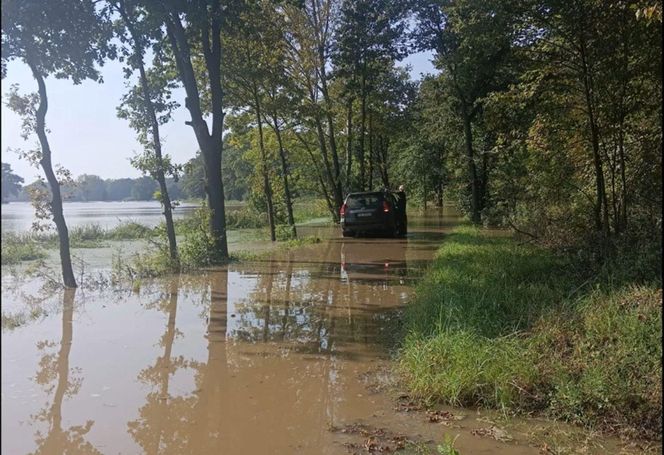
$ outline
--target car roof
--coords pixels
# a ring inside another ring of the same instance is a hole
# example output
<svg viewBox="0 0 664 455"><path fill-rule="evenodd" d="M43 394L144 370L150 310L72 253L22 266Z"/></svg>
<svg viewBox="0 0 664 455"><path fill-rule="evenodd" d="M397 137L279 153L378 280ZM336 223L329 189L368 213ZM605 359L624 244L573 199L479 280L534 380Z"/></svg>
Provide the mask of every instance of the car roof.
<svg viewBox="0 0 664 455"><path fill-rule="evenodd" d="M371 192L357 192L349 193L346 197L355 196L376 195L382 195L388 192L378 191L373 191Z"/></svg>

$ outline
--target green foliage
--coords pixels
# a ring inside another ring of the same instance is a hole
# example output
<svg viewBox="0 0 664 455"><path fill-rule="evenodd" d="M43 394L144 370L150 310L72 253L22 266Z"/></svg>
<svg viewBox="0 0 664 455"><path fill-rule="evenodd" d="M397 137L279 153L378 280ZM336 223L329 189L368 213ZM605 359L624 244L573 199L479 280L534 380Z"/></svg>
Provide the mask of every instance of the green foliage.
<svg viewBox="0 0 664 455"><path fill-rule="evenodd" d="M573 422L604 429L628 429L651 437L661 432L661 389L655 385L661 381L661 278L652 274L640 285L629 284L629 277L610 276L601 270L599 275L584 276L570 259L557 258L542 249L520 244L509 238L489 237L471 229L461 228L445 240L431 269L418 289L415 301L407 310L407 334L400 356L400 366L410 390L426 401L441 401L456 405L490 407L524 412L537 411Z"/></svg>
<svg viewBox="0 0 664 455"><path fill-rule="evenodd" d="M206 206L202 206L180 224L180 228L183 238L180 244L179 250L181 265L184 269L208 266L219 262L219 257L217 256L213 247L214 243L209 231L210 213L210 209Z"/></svg>
<svg viewBox="0 0 664 455"><path fill-rule="evenodd" d="M2 265L12 265L20 262L46 258L46 254L42 247L32 239L25 236L20 235L9 232L3 232L2 237L2 248L1 261Z"/></svg>
<svg viewBox="0 0 664 455"><path fill-rule="evenodd" d="M450 435L446 435L443 443L437 446L438 455L460 455L460 452L454 448L455 440L456 442L456 436L453 440Z"/></svg>
<svg viewBox="0 0 664 455"><path fill-rule="evenodd" d="M13 173L11 166L7 163L2 163L1 190L1 198L4 203L9 196L16 196L21 188L22 183L24 182L23 178Z"/></svg>
<svg viewBox="0 0 664 455"><path fill-rule="evenodd" d="M233 229L260 228L267 226L267 217L265 213L260 213L252 207L245 206L245 207L235 210L231 210L227 211L226 220L228 228Z"/></svg>

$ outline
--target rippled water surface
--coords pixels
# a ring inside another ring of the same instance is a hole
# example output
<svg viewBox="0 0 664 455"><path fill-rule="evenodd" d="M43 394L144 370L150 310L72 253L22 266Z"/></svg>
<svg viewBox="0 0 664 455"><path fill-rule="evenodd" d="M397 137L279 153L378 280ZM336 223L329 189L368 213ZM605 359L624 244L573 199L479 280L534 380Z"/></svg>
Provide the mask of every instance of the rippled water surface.
<svg viewBox="0 0 664 455"><path fill-rule="evenodd" d="M160 203L156 201L128 201L126 202L67 202L63 204L66 221L69 228L90 224L97 224L104 228L112 228L124 222L137 222L152 227L157 225L163 221L163 215ZM34 209L29 202L13 202L7 204L3 204L1 208L1 219L2 231L10 231L19 232L29 230L34 220ZM181 218L192 212L198 206L193 204L182 204L174 209L174 218Z"/></svg>

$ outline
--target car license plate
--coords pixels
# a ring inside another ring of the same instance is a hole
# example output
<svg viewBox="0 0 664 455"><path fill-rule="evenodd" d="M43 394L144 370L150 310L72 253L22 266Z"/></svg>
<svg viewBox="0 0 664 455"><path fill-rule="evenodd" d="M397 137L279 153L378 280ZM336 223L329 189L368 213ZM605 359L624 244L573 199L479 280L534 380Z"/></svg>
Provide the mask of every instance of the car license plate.
<svg viewBox="0 0 664 455"><path fill-rule="evenodd" d="M371 213L358 213L357 216L360 217L369 217L373 214Z"/></svg>

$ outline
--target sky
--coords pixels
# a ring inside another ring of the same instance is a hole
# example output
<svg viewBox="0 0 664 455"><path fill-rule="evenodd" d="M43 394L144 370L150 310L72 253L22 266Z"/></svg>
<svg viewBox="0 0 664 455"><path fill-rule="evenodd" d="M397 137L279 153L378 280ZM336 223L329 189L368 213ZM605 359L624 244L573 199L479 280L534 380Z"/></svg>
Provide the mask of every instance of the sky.
<svg viewBox="0 0 664 455"><path fill-rule="evenodd" d="M106 64L101 70L104 84L88 81L75 86L70 80L59 80L51 77L46 80L48 99L48 110L46 120L54 162L70 170L74 176L93 174L105 178L139 177L141 173L130 165L129 160L141 147L127 121L117 118L116 111L122 95L126 91L121 62L114 61ZM24 178L27 185L43 173L26 161L20 159L14 149L31 150L38 145L36 135L25 141L20 137L21 119L6 107L7 95L12 84L19 84L19 93L37 92L36 83L26 65L15 60L7 65L7 77L0 82L2 96L0 149L2 162L9 163L15 173ZM164 145L164 152L169 154L176 163L183 163L193 157L198 148L193 130L183 122L190 119L184 104L184 89L174 92L174 99L182 105L175 111L170 122L161 128ZM418 53L407 57L400 65L410 65L412 79L420 79L422 75L435 72L430 53Z"/></svg>

